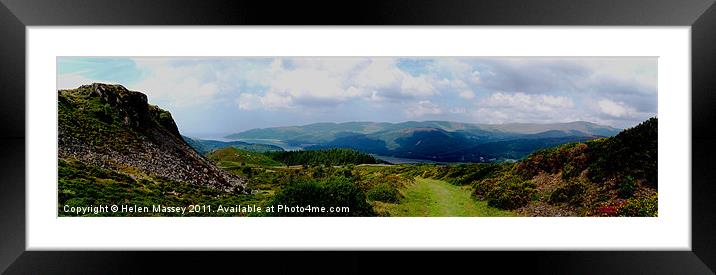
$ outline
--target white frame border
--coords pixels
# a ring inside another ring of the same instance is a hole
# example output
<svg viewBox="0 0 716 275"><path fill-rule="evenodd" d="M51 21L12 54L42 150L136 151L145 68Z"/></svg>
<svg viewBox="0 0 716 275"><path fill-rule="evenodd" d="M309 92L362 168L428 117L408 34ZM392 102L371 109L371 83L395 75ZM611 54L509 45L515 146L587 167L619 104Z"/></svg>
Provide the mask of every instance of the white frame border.
<svg viewBox="0 0 716 275"><path fill-rule="evenodd" d="M27 250L138 250L330 249L469 249L504 250L691 250L691 96L690 27L202 27L27 27L27 151L26 168ZM57 56L659 56L659 218L60 218L56 217L57 166L56 145L56 105L55 62Z"/></svg>

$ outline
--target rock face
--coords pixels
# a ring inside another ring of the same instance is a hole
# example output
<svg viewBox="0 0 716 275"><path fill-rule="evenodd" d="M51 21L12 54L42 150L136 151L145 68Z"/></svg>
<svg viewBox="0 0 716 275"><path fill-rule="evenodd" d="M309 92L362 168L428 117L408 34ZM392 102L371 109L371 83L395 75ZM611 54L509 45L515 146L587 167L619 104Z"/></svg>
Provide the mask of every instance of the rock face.
<svg viewBox="0 0 716 275"><path fill-rule="evenodd" d="M111 169L135 177L161 177L196 185L213 187L229 192L245 192L246 180L242 178L219 169L189 146L181 136L170 113L156 106L148 104L146 95L139 92L131 91L120 85L112 85L95 83L70 90L58 90L58 158L78 160L89 164Z"/></svg>

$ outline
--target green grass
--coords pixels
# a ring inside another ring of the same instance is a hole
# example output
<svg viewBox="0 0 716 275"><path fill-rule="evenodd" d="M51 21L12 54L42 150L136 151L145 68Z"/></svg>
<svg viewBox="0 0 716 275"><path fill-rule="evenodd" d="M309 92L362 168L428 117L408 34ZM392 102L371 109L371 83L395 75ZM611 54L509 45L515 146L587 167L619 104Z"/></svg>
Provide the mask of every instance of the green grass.
<svg viewBox="0 0 716 275"><path fill-rule="evenodd" d="M283 166L284 164L276 161L261 153L248 151L235 148L236 147L225 147L227 148L218 149L208 154L208 158L214 161L217 161L220 167L232 167L248 165L251 166Z"/></svg>
<svg viewBox="0 0 716 275"><path fill-rule="evenodd" d="M471 189L467 186L455 186L441 180L428 179L417 177L415 183L401 190L404 196L398 204L374 202L374 206L378 212L385 211L391 216L424 217L466 217L489 216L509 216L514 215L510 212L487 206L487 202L475 200L471 195Z"/></svg>

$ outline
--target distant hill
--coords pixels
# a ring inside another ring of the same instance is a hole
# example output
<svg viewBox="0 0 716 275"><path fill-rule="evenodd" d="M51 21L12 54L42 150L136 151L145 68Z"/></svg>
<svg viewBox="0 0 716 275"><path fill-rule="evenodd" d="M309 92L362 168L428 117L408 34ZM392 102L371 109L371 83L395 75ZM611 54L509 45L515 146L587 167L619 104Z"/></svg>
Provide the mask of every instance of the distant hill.
<svg viewBox="0 0 716 275"><path fill-rule="evenodd" d="M476 124L442 121L427 121L421 122L410 121L401 123L351 122L343 123L320 123L298 126L255 129L227 136L232 139L261 139L280 140L288 144L309 150L331 148L349 148L368 153L403 158L426 159L442 162L476 162L492 160L521 158L537 149L549 147L569 142L582 141L598 138L612 136L618 133L619 129L582 121L566 123L542 124L529 124L525 123L496 125L488 124Z"/></svg>
<svg viewBox="0 0 716 275"><path fill-rule="evenodd" d="M222 148L231 147L248 151L255 152L284 151L281 147L275 145L263 144L250 143L239 141L227 141L208 140L192 138L185 136L181 137L193 148L198 152L203 155L205 155L212 151Z"/></svg>
<svg viewBox="0 0 716 275"><path fill-rule="evenodd" d="M94 84L82 86L76 89L58 91L58 153L61 163L69 164L90 171L101 169L110 170L136 179L161 178L187 184L213 188L225 191L244 191L246 183L244 178L226 172L218 168L191 148L182 138L170 113L156 106L148 104L146 95L139 92L131 91L120 85Z"/></svg>

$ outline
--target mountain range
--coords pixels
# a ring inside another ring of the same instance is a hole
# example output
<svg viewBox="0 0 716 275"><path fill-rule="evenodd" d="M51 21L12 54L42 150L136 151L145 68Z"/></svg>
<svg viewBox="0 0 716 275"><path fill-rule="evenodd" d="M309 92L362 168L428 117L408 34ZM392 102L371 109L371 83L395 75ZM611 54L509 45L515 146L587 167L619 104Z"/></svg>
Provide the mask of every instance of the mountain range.
<svg viewBox="0 0 716 275"><path fill-rule="evenodd" d="M409 121L400 123L357 122L335 123L317 123L300 126L279 127L254 129L226 136L227 139L259 141L263 140L278 141L307 150L330 148L349 148L372 154L394 157L430 160L441 162L483 162L510 159L519 159L536 150L571 142L578 142L617 135L620 129L583 121L545 124L523 123L497 124L478 124L444 121Z"/></svg>

